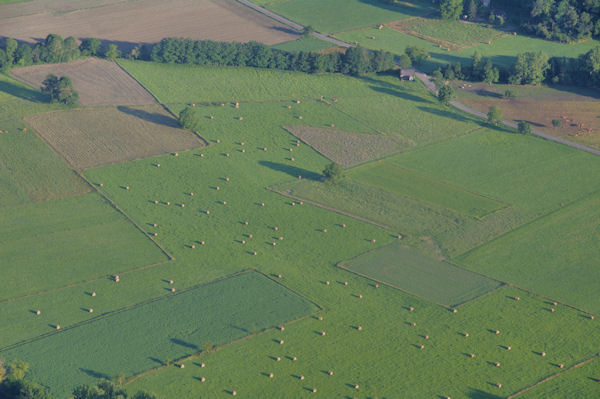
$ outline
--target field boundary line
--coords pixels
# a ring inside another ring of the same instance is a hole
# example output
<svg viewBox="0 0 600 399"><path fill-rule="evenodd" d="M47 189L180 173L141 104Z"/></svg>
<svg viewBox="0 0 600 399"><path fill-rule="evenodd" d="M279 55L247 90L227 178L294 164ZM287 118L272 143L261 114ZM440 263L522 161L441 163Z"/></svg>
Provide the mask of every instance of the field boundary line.
<svg viewBox="0 0 600 399"><path fill-rule="evenodd" d="M506 284L511 287L532 295L539 297L549 302L556 302L556 303L569 308L576 311L592 316L597 315L594 313L577 307L573 305L568 304L564 302L558 301L554 299L522 287L508 282Z"/></svg>
<svg viewBox="0 0 600 399"><path fill-rule="evenodd" d="M525 222L511 230L502 233L474 247L456 255L451 258L456 259L461 257L468 256L472 252L476 250L501 238L506 235L519 230L533 223L574 205L579 202L589 199L591 197L600 193L600 189L591 192L584 196L573 200L563 205L553 209L549 210L547 213L535 216L530 220ZM515 207L518 209L522 209L523 208Z"/></svg>
<svg viewBox="0 0 600 399"><path fill-rule="evenodd" d="M131 305L126 306L102 313L95 317L72 324L57 331L51 331L38 336L31 338L0 348L0 353L47 337L84 325L88 324L101 319L148 304L177 295L205 286L216 283L223 280L254 271L254 269L244 269L231 274L225 275L210 281L201 283L179 290L174 293L170 293L157 297L153 297Z"/></svg>
<svg viewBox="0 0 600 399"><path fill-rule="evenodd" d="M531 385L528 386L508 396L507 395L507 399L512 399L519 396L528 391L546 382L577 368L589 363L598 358L600 358L600 352L590 357L577 363L567 369L558 372L548 376Z"/></svg>
<svg viewBox="0 0 600 399"><path fill-rule="evenodd" d="M369 219L358 216L351 213L309 200L304 198L298 197L293 195L276 189L271 186L266 188L268 190L281 195L288 198L294 199L300 201L304 201L314 206L346 216L353 218L357 220L377 226L387 231L396 231L390 227L376 222ZM403 236L407 236L404 233Z"/></svg>

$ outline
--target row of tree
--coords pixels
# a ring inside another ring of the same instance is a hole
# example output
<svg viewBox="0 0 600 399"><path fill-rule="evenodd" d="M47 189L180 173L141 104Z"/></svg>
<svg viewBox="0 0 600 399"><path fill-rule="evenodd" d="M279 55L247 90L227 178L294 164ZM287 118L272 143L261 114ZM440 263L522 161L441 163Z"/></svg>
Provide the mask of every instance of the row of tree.
<svg viewBox="0 0 600 399"><path fill-rule="evenodd" d="M219 42L208 40L195 41L191 39L173 38L166 38L153 46L149 58L156 62L186 64L225 66L245 66L263 68L300 71L310 73L335 72L354 75L360 75L372 72L379 72L391 69L394 65L392 53L383 51L367 51L359 47L348 48L344 53L336 52L325 54L317 52L291 52L274 49L261 43L256 42L240 43ZM140 58L144 58L145 51L140 51Z"/></svg>
<svg viewBox="0 0 600 399"><path fill-rule="evenodd" d="M433 75L439 82L443 79L452 80L457 79L490 83L531 84L536 85L544 82L583 86L588 87L600 87L600 47L597 47L577 58L561 57L549 57L545 52L526 52L517 55L517 59L510 69L502 68L494 65L489 58L483 56L477 51L473 54L470 65L464 66L459 62L443 66L434 71ZM415 51L411 50L411 54Z"/></svg>

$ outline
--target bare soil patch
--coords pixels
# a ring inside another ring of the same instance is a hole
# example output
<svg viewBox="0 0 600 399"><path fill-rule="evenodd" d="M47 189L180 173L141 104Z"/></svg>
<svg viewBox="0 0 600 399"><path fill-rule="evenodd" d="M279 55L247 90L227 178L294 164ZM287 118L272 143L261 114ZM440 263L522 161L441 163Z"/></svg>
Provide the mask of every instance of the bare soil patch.
<svg viewBox="0 0 600 399"><path fill-rule="evenodd" d="M204 146L204 142L191 132L179 129L176 120L161 107L155 105L144 107L129 107L125 106L74 110L45 113L26 117L25 121L31 126L60 154L76 169L85 169L118 162L122 162L174 151L181 151Z"/></svg>
<svg viewBox="0 0 600 399"><path fill-rule="evenodd" d="M563 91L545 87L517 87L511 89L517 92L517 97L512 99L501 98L506 86L490 87L486 85L472 84L474 85L461 85L462 89L457 90L457 96L459 101L475 109L485 112L492 106L499 106L504 112L504 118L516 121L524 121L530 123L533 128L556 137L564 138L596 149L600 148L600 103L597 98L586 95L568 91ZM561 120L562 127L553 127L552 120Z"/></svg>
<svg viewBox="0 0 600 399"><path fill-rule="evenodd" d="M43 38L50 33L57 33L64 37L73 36L79 39L91 37L118 43L125 49L137 43L154 43L166 37L188 37L199 40L204 39L245 42L255 40L270 45L297 39L298 35L285 26L233 0L144 0L130 1L108 0L35 0L27 3L0 6L0 35L30 42Z"/></svg>
<svg viewBox="0 0 600 399"><path fill-rule="evenodd" d="M80 96L79 104L83 106L122 105L147 105L154 104L155 100L149 92L114 62L95 58L89 58L62 64L39 65L15 69L10 72L14 77L35 88L39 88L48 74L54 74L58 76L67 76L72 79L74 87Z"/></svg>
<svg viewBox="0 0 600 399"><path fill-rule="evenodd" d="M379 158L397 151L400 149L401 140L397 137L392 135L357 133L349 132L333 128L328 128L305 126L286 126L285 129L308 144L326 157L346 167L353 166L369 160Z"/></svg>

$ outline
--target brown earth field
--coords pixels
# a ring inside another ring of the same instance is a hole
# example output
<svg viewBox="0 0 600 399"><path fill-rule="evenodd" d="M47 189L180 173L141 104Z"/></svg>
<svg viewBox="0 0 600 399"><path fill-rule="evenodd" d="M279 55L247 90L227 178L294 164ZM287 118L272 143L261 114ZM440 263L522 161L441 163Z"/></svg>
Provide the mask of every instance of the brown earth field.
<svg viewBox="0 0 600 399"><path fill-rule="evenodd" d="M45 113L25 117L25 122L37 131L39 135L73 167L77 169L85 169L113 163L129 161L154 155L202 147L206 144L193 133L178 128L177 121L159 105L142 107L133 107L123 106L80 109Z"/></svg>
<svg viewBox="0 0 600 399"><path fill-rule="evenodd" d="M118 65L114 62L95 58L88 58L62 64L48 64L19 68L11 70L12 76L38 90L48 74L54 74L58 76L68 76L73 82L73 86L80 96L78 105L87 106L118 105L147 105L154 104L155 100L150 93Z"/></svg>
<svg viewBox="0 0 600 399"><path fill-rule="evenodd" d="M401 147L399 138L392 135L347 132L339 129L304 126L286 126L285 129L312 147L321 154L345 167L349 167L399 151Z"/></svg>
<svg viewBox="0 0 600 399"><path fill-rule="evenodd" d="M34 0L30 2L11 4L0 6L0 36L12 37L21 41L32 42L44 38L50 33L55 33L64 37L73 36L79 39L92 37L116 43L123 49L128 49L139 43L155 43L166 37L187 37L198 40L203 39L246 42L253 40L270 45L296 39L300 36L289 28L233 0L39 0Z"/></svg>
<svg viewBox="0 0 600 399"><path fill-rule="evenodd" d="M503 110L505 119L530 123L532 128L554 136L559 137L600 150L600 103L598 94L588 90L568 87L519 86L496 85L491 87L485 84L472 84L458 83L456 93L457 100L476 110L487 112L490 106L498 106ZM501 98L507 88L516 93L516 99ZM561 120L562 127L553 127L552 120Z"/></svg>

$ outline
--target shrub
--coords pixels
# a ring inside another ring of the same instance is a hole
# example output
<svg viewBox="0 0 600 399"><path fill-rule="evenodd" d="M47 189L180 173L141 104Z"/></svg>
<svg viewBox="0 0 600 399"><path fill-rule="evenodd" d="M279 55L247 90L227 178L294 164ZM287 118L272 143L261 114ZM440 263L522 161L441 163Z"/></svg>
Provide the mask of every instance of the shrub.
<svg viewBox="0 0 600 399"><path fill-rule="evenodd" d="M553 119L552 121L552 125L555 127L562 127L562 121L558 119Z"/></svg>
<svg viewBox="0 0 600 399"><path fill-rule="evenodd" d="M342 166L336 162L332 162L332 163L326 166L323 172L324 181L331 183L336 183L342 180L344 176L344 170Z"/></svg>
<svg viewBox="0 0 600 399"><path fill-rule="evenodd" d="M531 134L531 125L523 121L520 121L518 124L518 132L522 134Z"/></svg>
<svg viewBox="0 0 600 399"><path fill-rule="evenodd" d="M502 121L503 112L499 107L495 106L490 106L487 114L487 118L489 123L495 125L499 125Z"/></svg>

